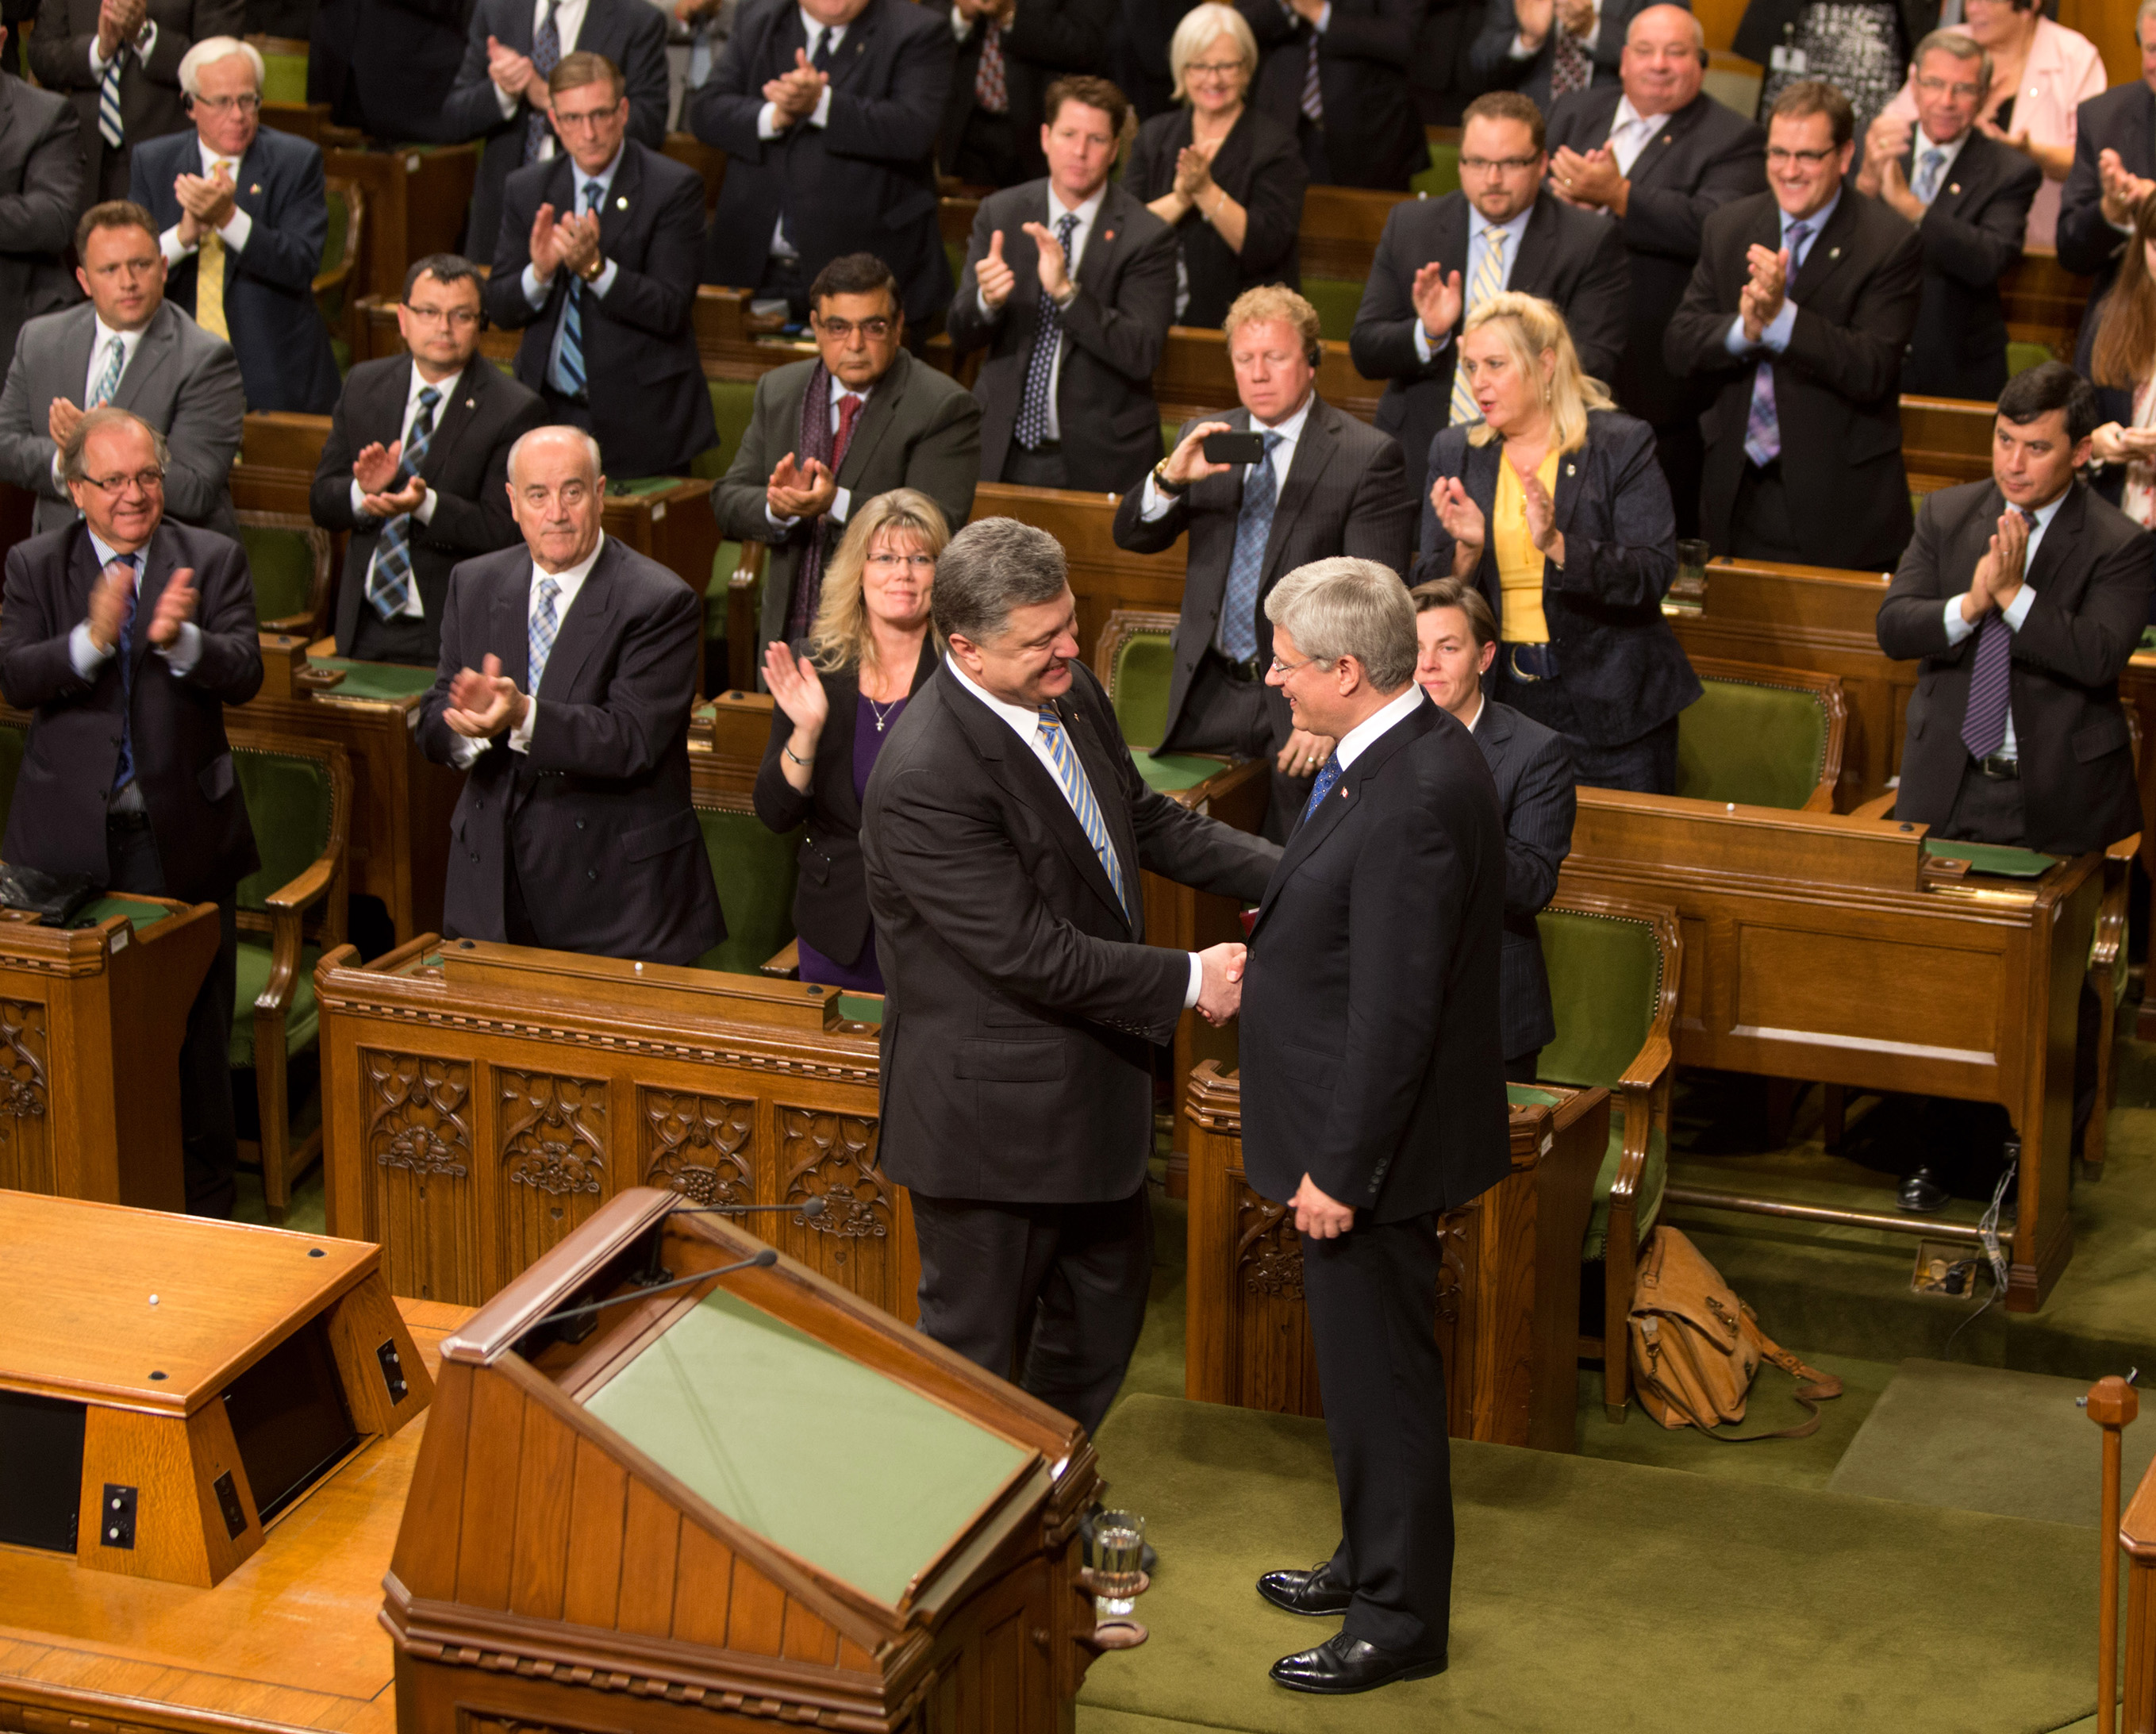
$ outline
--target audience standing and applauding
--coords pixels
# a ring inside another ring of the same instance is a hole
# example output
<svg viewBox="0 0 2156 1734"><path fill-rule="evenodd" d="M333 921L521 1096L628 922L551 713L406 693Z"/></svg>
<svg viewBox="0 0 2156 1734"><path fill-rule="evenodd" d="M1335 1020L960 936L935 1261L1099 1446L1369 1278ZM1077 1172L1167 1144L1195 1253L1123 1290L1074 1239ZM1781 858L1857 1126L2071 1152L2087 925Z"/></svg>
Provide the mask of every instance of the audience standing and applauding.
<svg viewBox="0 0 2156 1734"><path fill-rule="evenodd" d="M2112 290L2097 309L2090 375L2097 389L2098 423L2092 436L2091 480L2098 492L2143 529L2156 528L2156 192L2135 207L2133 231Z"/></svg>
<svg viewBox="0 0 2156 1734"><path fill-rule="evenodd" d="M2068 270L2093 276L2089 316L2082 321L2076 364L2085 372L2097 322L2094 316L2117 273L2119 260L2133 230L2134 210L2156 187L2156 0L2142 0L2134 25L2143 77L2087 100L2076 115L2073 163L2061 191L2056 238L2059 263Z"/></svg>

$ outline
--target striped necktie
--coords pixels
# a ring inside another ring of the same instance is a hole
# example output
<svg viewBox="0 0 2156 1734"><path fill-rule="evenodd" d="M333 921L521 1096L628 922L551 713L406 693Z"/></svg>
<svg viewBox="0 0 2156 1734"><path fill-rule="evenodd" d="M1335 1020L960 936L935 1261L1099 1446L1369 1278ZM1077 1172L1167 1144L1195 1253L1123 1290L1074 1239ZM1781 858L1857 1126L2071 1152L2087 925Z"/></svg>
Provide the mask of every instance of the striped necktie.
<svg viewBox="0 0 2156 1734"><path fill-rule="evenodd" d="M382 526L366 587L366 598L384 620L394 618L406 611L411 597L413 577L409 546L413 521L408 513L390 519ZM418 397L418 408L404 441L395 484L400 488L419 473L434 429L434 412L443 394L437 387L424 387Z"/></svg>
<svg viewBox="0 0 2156 1734"><path fill-rule="evenodd" d="M1051 703L1040 706L1040 738L1045 747L1064 793L1109 878L1127 917L1132 913L1122 871L1100 806L1082 766L1079 763L1060 717Z"/></svg>
<svg viewBox="0 0 2156 1734"><path fill-rule="evenodd" d="M1016 420L1014 436L1019 446L1034 451L1047 440L1048 413L1055 363L1061 340L1060 309L1044 288L1039 295L1039 319L1033 351L1029 362L1024 395ZM1075 268L1070 256L1072 238L1079 220L1075 213L1066 213L1059 219L1057 236L1070 278L1075 281Z"/></svg>
<svg viewBox="0 0 2156 1734"><path fill-rule="evenodd" d="M1483 228L1484 252L1469 291L1463 314L1503 291L1505 281L1504 249L1507 237L1504 228L1492 225ZM1455 371L1449 421L1450 425L1471 425L1482 418L1467 378L1458 365L1456 338L1455 350Z"/></svg>
<svg viewBox="0 0 2156 1734"><path fill-rule="evenodd" d="M224 306L226 249L219 233L206 230L201 236L198 249L195 317L198 327L228 344L230 336ZM232 172L235 165L221 158L213 165L212 177Z"/></svg>
<svg viewBox="0 0 2156 1734"><path fill-rule="evenodd" d="M541 574L536 585L528 632L528 659L526 695L536 697L557 632L557 600L561 587L556 577Z"/></svg>
<svg viewBox="0 0 2156 1734"><path fill-rule="evenodd" d="M572 274L560 320L560 339L550 383L562 395L573 398L583 398L588 386L582 344L582 296L584 286L581 280ZM595 210L604 190L596 180L584 182L585 213Z"/></svg>
<svg viewBox="0 0 2156 1734"><path fill-rule="evenodd" d="M551 74L561 58L560 36L557 21L557 6L550 1L542 20L535 33L529 58L535 71L542 80ZM534 107L527 117L523 161L527 163L542 160L552 132L548 116Z"/></svg>
<svg viewBox="0 0 2156 1734"><path fill-rule="evenodd" d="M1995 608L1985 615L1977 629L1968 700L1961 733L1963 743L1973 759L1984 760L2000 752L2005 744L2010 711L2011 669L2013 629ZM2033 532L2035 526L2035 515L2024 508L2016 508Z"/></svg>
<svg viewBox="0 0 2156 1734"><path fill-rule="evenodd" d="M96 408L108 404L116 392L124 373L126 358L126 345L122 336L116 335L108 341L105 363L95 387L90 392L86 408Z"/></svg>
<svg viewBox="0 0 2156 1734"><path fill-rule="evenodd" d="M1933 146L1926 151L1920 160L1916 182L1911 189L1913 195L1921 203L1928 206L1936 196L1940 172L1946 158L1946 151Z"/></svg>
<svg viewBox="0 0 2156 1734"><path fill-rule="evenodd" d="M100 75L99 83L98 124L99 135L107 147L116 150L122 146L125 131L121 105L121 64L129 45L121 44Z"/></svg>
<svg viewBox="0 0 2156 1734"><path fill-rule="evenodd" d="M1276 432L1262 429L1265 457L1247 468L1217 638L1223 654L1229 662L1247 663L1257 655L1256 615L1259 589L1277 502L1274 454L1285 437Z"/></svg>

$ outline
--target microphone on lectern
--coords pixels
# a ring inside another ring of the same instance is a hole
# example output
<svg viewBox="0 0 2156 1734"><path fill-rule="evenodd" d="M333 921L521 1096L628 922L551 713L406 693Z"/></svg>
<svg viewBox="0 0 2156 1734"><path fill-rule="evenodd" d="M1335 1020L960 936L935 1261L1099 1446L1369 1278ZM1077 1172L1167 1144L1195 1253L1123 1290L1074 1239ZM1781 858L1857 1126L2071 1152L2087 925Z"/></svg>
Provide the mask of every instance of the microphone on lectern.
<svg viewBox="0 0 2156 1734"><path fill-rule="evenodd" d="M675 1205L669 1213L692 1214L706 1213L729 1215L755 1213L793 1211L804 1218L815 1218L824 1213L827 1201L818 1194L797 1203L771 1204L728 1204L702 1206L685 1204Z"/></svg>
<svg viewBox="0 0 2156 1734"><path fill-rule="evenodd" d="M776 1264L778 1255L777 1249L767 1247L749 1259L675 1279L629 1289L600 1300L562 1309L536 1320L525 1331L526 1336L544 1326L599 1311L654 1295L683 1288L746 1270L769 1268Z"/></svg>

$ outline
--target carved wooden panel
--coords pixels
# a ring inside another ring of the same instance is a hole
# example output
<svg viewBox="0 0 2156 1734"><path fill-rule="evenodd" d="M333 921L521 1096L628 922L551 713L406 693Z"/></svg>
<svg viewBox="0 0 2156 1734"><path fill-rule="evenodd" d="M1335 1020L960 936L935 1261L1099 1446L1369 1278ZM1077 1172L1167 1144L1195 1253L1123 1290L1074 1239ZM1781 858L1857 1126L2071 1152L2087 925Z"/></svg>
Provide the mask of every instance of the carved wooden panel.
<svg viewBox="0 0 2156 1734"><path fill-rule="evenodd" d="M0 1188L52 1194L59 1189L52 1156L48 1108L46 1007L41 1003L0 999Z"/></svg>
<svg viewBox="0 0 2156 1734"><path fill-rule="evenodd" d="M1236 1357L1240 1405L1283 1413L1315 1415L1322 1413L1314 1352L1305 1306L1300 1238L1286 1208L1240 1185L1237 1212L1237 1241L1234 1263L1238 1335Z"/></svg>
<svg viewBox="0 0 2156 1734"><path fill-rule="evenodd" d="M1472 1436L1471 1427L1478 1377L1486 1371L1480 1366L1476 1294L1475 1285L1475 1235L1484 1219L1479 1200L1440 1215L1438 1224L1440 1259L1437 1284L1436 1334L1445 1367L1449 1431L1455 1436Z"/></svg>
<svg viewBox="0 0 2156 1734"><path fill-rule="evenodd" d="M771 1239L785 1252L880 1306L894 1288L899 1251L894 1239L896 1208L893 1188L874 1164L878 1123L874 1119L779 1104L775 1106L780 1203L797 1204L815 1196L824 1198L824 1213L814 1218L781 1213Z"/></svg>
<svg viewBox="0 0 2156 1734"><path fill-rule="evenodd" d="M382 1244L383 1272L392 1294L475 1306L486 1298L478 1261L476 1207L471 1177L470 1065L465 1062L362 1049L359 1055L367 1107L368 1233Z"/></svg>
<svg viewBox="0 0 2156 1734"><path fill-rule="evenodd" d="M757 1103L752 1100L641 1086L637 1092L639 1141L638 1172L642 1184L675 1190L700 1206L747 1204L754 1200L752 1143Z"/></svg>
<svg viewBox="0 0 2156 1734"><path fill-rule="evenodd" d="M505 1275L526 1269L587 1218L601 1202L607 1159L607 1090L604 1080L498 1069L492 1073L496 1085L496 1131L503 1186L501 1189L501 1270Z"/></svg>

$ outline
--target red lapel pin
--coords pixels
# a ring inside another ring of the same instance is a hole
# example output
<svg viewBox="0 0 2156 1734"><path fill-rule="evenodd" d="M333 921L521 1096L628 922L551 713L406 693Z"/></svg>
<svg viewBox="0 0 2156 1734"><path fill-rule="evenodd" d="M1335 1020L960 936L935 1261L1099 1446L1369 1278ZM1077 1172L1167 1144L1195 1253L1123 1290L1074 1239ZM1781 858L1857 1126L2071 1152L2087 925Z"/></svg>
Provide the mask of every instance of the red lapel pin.
<svg viewBox="0 0 2156 1734"><path fill-rule="evenodd" d="M1104 242L1113 242L1116 232L1111 229L1105 232L1103 237Z"/></svg>

